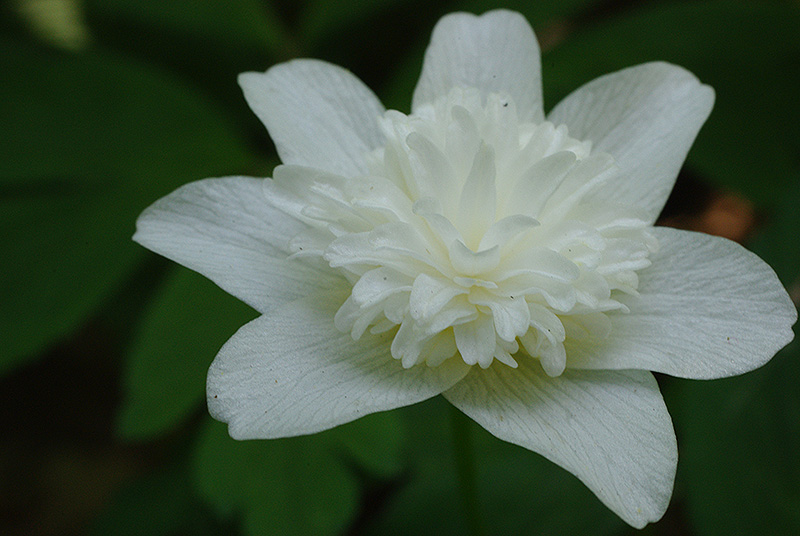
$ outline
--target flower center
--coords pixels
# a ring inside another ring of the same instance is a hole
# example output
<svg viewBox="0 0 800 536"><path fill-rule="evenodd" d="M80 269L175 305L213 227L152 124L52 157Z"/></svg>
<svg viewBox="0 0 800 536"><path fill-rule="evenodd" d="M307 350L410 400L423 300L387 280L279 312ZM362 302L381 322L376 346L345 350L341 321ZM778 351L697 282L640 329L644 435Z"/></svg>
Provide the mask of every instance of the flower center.
<svg viewBox="0 0 800 536"><path fill-rule="evenodd" d="M309 224L309 228L291 241L290 248L296 256L317 257L338 270L353 284L352 293L335 316L336 327L358 339L368 329L375 333L397 329L390 351L407 368L423 362L433 367L459 354L466 364L489 367L495 359L516 368L515 354L539 359L544 370L552 376L561 374L568 363L564 343L567 338L605 338L611 328L606 312L627 309L614 296L637 292L637 271L649 266L648 254L658 247L655 238L647 232L648 222L628 207L609 204L593 195L618 172L611 155L591 150L591 143L570 138L565 126L520 121L510 97L496 93L483 98L477 90L456 88L449 95L406 115L390 110L380 119L386 145L366 156L368 173L359 177L344 177L297 166L277 167L274 181L267 181L268 197L277 207Z"/></svg>

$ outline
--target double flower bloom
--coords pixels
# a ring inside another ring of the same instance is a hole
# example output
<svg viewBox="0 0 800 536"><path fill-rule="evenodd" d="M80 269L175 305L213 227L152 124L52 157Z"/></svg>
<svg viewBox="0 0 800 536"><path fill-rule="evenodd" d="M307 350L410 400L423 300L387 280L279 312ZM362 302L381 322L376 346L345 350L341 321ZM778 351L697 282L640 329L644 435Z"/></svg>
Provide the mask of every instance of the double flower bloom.
<svg viewBox="0 0 800 536"><path fill-rule="evenodd" d="M239 330L220 351L207 376L211 415L228 423L233 438L276 438L318 432L371 413L412 404L440 394L497 437L540 453L575 474L612 510L637 528L662 517L669 501L678 457L672 423L650 370L687 378L716 378L743 373L763 364L791 339L797 312L772 270L756 256L726 239L654 226L690 146L713 106L714 92L682 68L664 63L648 63L602 77L573 92L545 117L542 104L539 50L529 24L518 14L498 10L479 17L459 13L443 18L435 28L409 115L385 110L373 93L348 71L317 60L297 60L239 77L247 101L269 130L283 163L269 180L238 177L204 180L184 186L147 209L138 220L136 241L201 273L263 314Z"/></svg>

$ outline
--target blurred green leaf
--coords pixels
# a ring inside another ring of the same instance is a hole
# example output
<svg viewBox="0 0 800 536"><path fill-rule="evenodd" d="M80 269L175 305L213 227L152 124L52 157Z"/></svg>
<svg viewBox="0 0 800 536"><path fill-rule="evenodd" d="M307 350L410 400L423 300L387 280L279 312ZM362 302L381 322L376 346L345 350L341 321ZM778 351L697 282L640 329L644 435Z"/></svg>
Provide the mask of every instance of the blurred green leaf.
<svg viewBox="0 0 800 536"><path fill-rule="evenodd" d="M273 7L274 2L255 0L218 1L214 0L85 0L87 19L94 40L97 45L163 68L189 81L227 109L229 114L246 127L257 146L267 148L263 127L247 107L236 80L239 73L246 71L262 71L275 62L301 55L301 45Z"/></svg>
<svg viewBox="0 0 800 536"><path fill-rule="evenodd" d="M173 0L166 2L155 0L84 0L85 7L93 17L102 14L107 17L127 21L138 26L169 30L189 39L194 38L220 42L235 43L246 47L257 45L277 54L285 44L281 39L286 37L282 22L271 7L272 2L256 0L237 0L225 2L214 0Z"/></svg>
<svg viewBox="0 0 800 536"><path fill-rule="evenodd" d="M796 514L800 499L800 461L797 455L800 450L800 392L797 388L800 378L800 346L795 342L760 370L738 377L708 382L681 381L672 387L670 400L680 444L679 482L687 501L688 511L698 535L707 536L738 534L800 534L800 517Z"/></svg>
<svg viewBox="0 0 800 536"><path fill-rule="evenodd" d="M331 447L330 434L326 433L287 439L263 441L234 441L227 434L225 424L214 422L208 425L200 438L195 460L195 475L199 492L222 517L243 516L244 533L255 536L278 535L284 536L331 535L340 533L355 514L358 500L358 484Z"/></svg>
<svg viewBox="0 0 800 536"><path fill-rule="evenodd" d="M143 319L130 351L124 379L126 395L119 416L118 426L122 436L131 439L141 439L167 432L182 421L205 401L205 378L209 365L222 344L235 333L237 329L256 316L255 312L246 305L223 291L204 277L181 267L173 272L151 304Z"/></svg>
<svg viewBox="0 0 800 536"><path fill-rule="evenodd" d="M625 523L600 502L594 494L569 472L536 454L514 445L503 442L485 433L487 444L483 460L479 467L478 479L485 488L487 520L501 534L562 534L596 536L620 534L626 527ZM510 516L508 512L520 512Z"/></svg>
<svg viewBox="0 0 800 536"><path fill-rule="evenodd" d="M225 165L239 167L250 162L228 119L193 90L174 79L147 66L106 54L74 54L0 39L0 68L8 75L0 90L0 118L12 134L3 144L0 165L0 184L4 184L3 197L29 195L56 196L68 189L127 187L140 195L166 191L198 172L224 169Z"/></svg>
<svg viewBox="0 0 800 536"><path fill-rule="evenodd" d="M344 2L325 0L310 0L304 3L302 16L299 25L299 35L312 46L319 41L337 33L349 25L366 20L399 5L419 5L409 0L351 0Z"/></svg>
<svg viewBox="0 0 800 536"><path fill-rule="evenodd" d="M71 54L5 38L0 39L0 71L6 75L0 90L0 122L10 134L0 148L0 244L3 248L5 267L0 298L3 302L0 324L4 333L14 334L0 352L0 371L8 369L71 331L105 299L142 258L143 251L130 240L137 214L153 201L183 183L210 175L235 173L253 163L223 115L189 89L169 77L132 62L101 54Z"/></svg>
<svg viewBox="0 0 800 536"><path fill-rule="evenodd" d="M109 504L92 524L90 535L95 536L169 536L177 534L190 534L194 536L212 535L214 525L212 516L203 507L192 488L187 467L183 463L179 466L167 466L159 472L145 476L135 481L116 494Z"/></svg>
<svg viewBox="0 0 800 536"><path fill-rule="evenodd" d="M787 190L769 217L763 230L749 246L755 252L771 265L786 287L790 289L795 286L795 293L800 282L800 209L800 179Z"/></svg>
<svg viewBox="0 0 800 536"><path fill-rule="evenodd" d="M0 329L9 334L0 352L0 374L32 357L45 346L68 333L107 296L111 288L123 278L142 257L142 253L123 241L131 224L117 217L126 208L126 198L118 193L102 191L64 193L50 197L18 197L6 194L0 198L0 246L4 251L2 286L0 290L0 300L3 304L0 314Z"/></svg>
<svg viewBox="0 0 800 536"><path fill-rule="evenodd" d="M481 514L491 534L536 534L605 535L617 534L626 526L571 474L534 453L495 438L475 423L471 423L470 433L473 441ZM378 535L434 534L443 535L467 533L456 477L449 409L443 398L439 398L402 410L402 414L408 421L411 466L407 483L390 499L384 514L370 526L368 533Z"/></svg>
<svg viewBox="0 0 800 536"><path fill-rule="evenodd" d="M335 450L346 459L350 460L373 476L382 479L388 479L397 475L403 468L403 427L397 411L389 411L369 415L347 424L333 429L328 432L331 444L336 445Z"/></svg>
<svg viewBox="0 0 800 536"><path fill-rule="evenodd" d="M686 67L717 91L716 106L689 156L689 164L717 184L740 191L757 203L771 203L778 199L782 191L798 177L798 155L800 151L800 108L796 104L796 94L800 81L800 10L792 4L771 2L735 2L724 0L709 2L684 2L665 4L629 12L610 20L601 20L593 28L569 36L562 45L545 55L543 63L546 103L550 108L569 92L600 75L647 61L664 60Z"/></svg>
<svg viewBox="0 0 800 536"><path fill-rule="evenodd" d="M460 498L454 460L450 425L445 401L440 397L400 411L408 430L408 454L410 467L401 485L389 498L380 515L369 524L366 535L385 536L416 534L423 535L461 535L470 533ZM480 482L477 492L484 496L484 487ZM492 530L493 535L501 532Z"/></svg>

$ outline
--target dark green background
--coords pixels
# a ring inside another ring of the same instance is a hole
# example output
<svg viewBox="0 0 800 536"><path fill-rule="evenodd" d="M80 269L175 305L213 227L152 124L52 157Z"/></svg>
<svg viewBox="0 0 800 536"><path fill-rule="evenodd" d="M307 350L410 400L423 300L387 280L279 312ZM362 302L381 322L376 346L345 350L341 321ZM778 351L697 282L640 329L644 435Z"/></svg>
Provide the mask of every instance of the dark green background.
<svg viewBox="0 0 800 536"><path fill-rule="evenodd" d="M210 535L463 534L466 529L458 495L446 407L441 399L365 419L312 437L237 444L204 411L204 373L222 343L256 313L202 278L153 255L130 241L136 216L150 203L190 180L227 175L268 176L278 160L265 130L245 106L235 75L299 56L321 58L347 67L372 87L388 106L407 111L431 29L441 14L508 7L525 13L542 41L546 109L584 82L607 72L649 60L666 60L685 66L717 91L717 104L692 151L667 210L673 221L689 221L720 193L735 193L752 202L756 216L746 244L773 265L785 284L797 294L800 257L800 5L798 1L473 0L428 2L423 9L417 0L292 1L288 0L85 0L78 3L85 39L65 42L32 23L22 0L0 4L0 248L0 398L0 533L12 535ZM643 533L671 535L800 534L800 364L795 343L758 371L737 378L707 382L659 377L679 438L680 462L674 497L666 516ZM481 510L491 534L623 535L634 532L606 509L573 476L532 453L501 442L473 426Z"/></svg>

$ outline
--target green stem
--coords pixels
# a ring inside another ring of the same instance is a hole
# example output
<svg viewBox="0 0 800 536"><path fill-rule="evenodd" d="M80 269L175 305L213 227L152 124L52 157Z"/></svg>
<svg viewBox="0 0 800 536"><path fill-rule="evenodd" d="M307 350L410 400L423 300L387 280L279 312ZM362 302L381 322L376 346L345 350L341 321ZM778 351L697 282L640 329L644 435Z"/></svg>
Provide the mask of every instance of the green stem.
<svg viewBox="0 0 800 536"><path fill-rule="evenodd" d="M475 468L474 451L472 443L471 432L472 421L454 406L450 406L455 463L462 504L471 536L485 536L486 532L483 524L477 492L477 477Z"/></svg>

